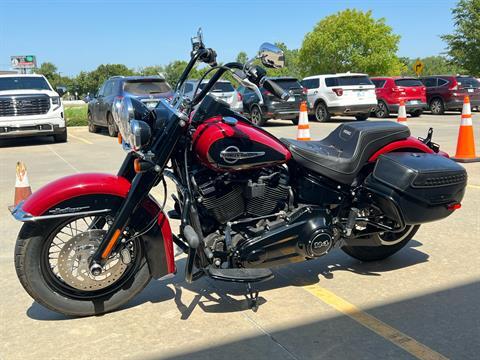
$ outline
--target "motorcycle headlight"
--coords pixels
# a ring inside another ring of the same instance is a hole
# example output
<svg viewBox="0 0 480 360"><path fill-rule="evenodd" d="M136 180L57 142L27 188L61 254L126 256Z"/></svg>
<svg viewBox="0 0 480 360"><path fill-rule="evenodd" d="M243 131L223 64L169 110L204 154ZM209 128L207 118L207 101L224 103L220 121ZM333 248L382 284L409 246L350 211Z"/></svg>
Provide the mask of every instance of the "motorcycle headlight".
<svg viewBox="0 0 480 360"><path fill-rule="evenodd" d="M147 145L150 140L151 136L151 129L149 125L144 121L138 120L132 119L134 120L130 120L130 131L129 142L132 147L135 151L139 150L146 145Z"/></svg>
<svg viewBox="0 0 480 360"><path fill-rule="evenodd" d="M135 151L139 150L149 142L151 137L151 128L146 122L135 119L135 109L131 98L127 97L116 97L113 102L112 109L113 116L125 144L124 149L131 149Z"/></svg>
<svg viewBox="0 0 480 360"><path fill-rule="evenodd" d="M61 100L59 96L53 96L55 97L51 97L52 107L53 105L53 110L57 110L60 106L61 104Z"/></svg>

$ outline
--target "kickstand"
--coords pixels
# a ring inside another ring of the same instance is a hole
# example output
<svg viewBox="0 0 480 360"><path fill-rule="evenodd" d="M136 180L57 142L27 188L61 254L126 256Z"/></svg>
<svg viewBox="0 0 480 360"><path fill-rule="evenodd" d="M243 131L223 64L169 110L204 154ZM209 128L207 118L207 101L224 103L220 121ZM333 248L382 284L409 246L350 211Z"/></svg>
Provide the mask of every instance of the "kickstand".
<svg viewBox="0 0 480 360"><path fill-rule="evenodd" d="M258 310L258 304L259 292L253 290L250 283L247 283L247 290L248 294L246 296L249 303L249 307L255 312Z"/></svg>

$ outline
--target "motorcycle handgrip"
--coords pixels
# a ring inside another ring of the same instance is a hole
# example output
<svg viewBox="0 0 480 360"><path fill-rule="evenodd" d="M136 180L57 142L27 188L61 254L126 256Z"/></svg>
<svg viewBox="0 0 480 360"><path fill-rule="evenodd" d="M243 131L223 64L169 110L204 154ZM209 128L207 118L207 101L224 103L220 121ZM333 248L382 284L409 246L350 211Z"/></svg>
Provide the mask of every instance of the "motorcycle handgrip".
<svg viewBox="0 0 480 360"><path fill-rule="evenodd" d="M286 99L287 101L290 96L284 89L273 81L269 79L267 79L263 81L263 88L272 93L277 97L285 101Z"/></svg>

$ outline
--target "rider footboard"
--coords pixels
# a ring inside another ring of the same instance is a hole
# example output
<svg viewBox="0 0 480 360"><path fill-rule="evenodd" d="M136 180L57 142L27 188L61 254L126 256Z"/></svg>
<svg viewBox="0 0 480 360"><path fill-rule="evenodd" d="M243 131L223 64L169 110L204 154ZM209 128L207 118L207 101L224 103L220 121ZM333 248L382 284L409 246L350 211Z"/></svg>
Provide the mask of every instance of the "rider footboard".
<svg viewBox="0 0 480 360"><path fill-rule="evenodd" d="M400 217L405 224L418 224L438 220L448 216L459 207L465 191L467 180L467 174L464 168L450 159L435 154L413 153L390 153L379 157L373 172L365 181L365 185L373 196L373 200L384 212L390 218Z"/></svg>

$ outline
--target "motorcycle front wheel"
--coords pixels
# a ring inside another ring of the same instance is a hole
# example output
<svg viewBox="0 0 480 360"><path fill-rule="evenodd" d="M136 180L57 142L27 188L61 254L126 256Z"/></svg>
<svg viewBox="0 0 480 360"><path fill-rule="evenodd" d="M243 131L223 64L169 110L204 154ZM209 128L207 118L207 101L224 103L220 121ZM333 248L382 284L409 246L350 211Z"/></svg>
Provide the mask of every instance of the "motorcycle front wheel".
<svg viewBox="0 0 480 360"><path fill-rule="evenodd" d="M89 262L113 219L108 216L86 217L53 219L39 222L25 223L20 231L15 248L15 264L17 275L23 287L36 302L53 311L70 316L86 316L97 315L112 311L125 304L143 290L151 278L147 262L145 258L142 244L139 238L126 239L118 253L112 254L104 266L104 270L100 276L93 276L89 270Z"/></svg>

